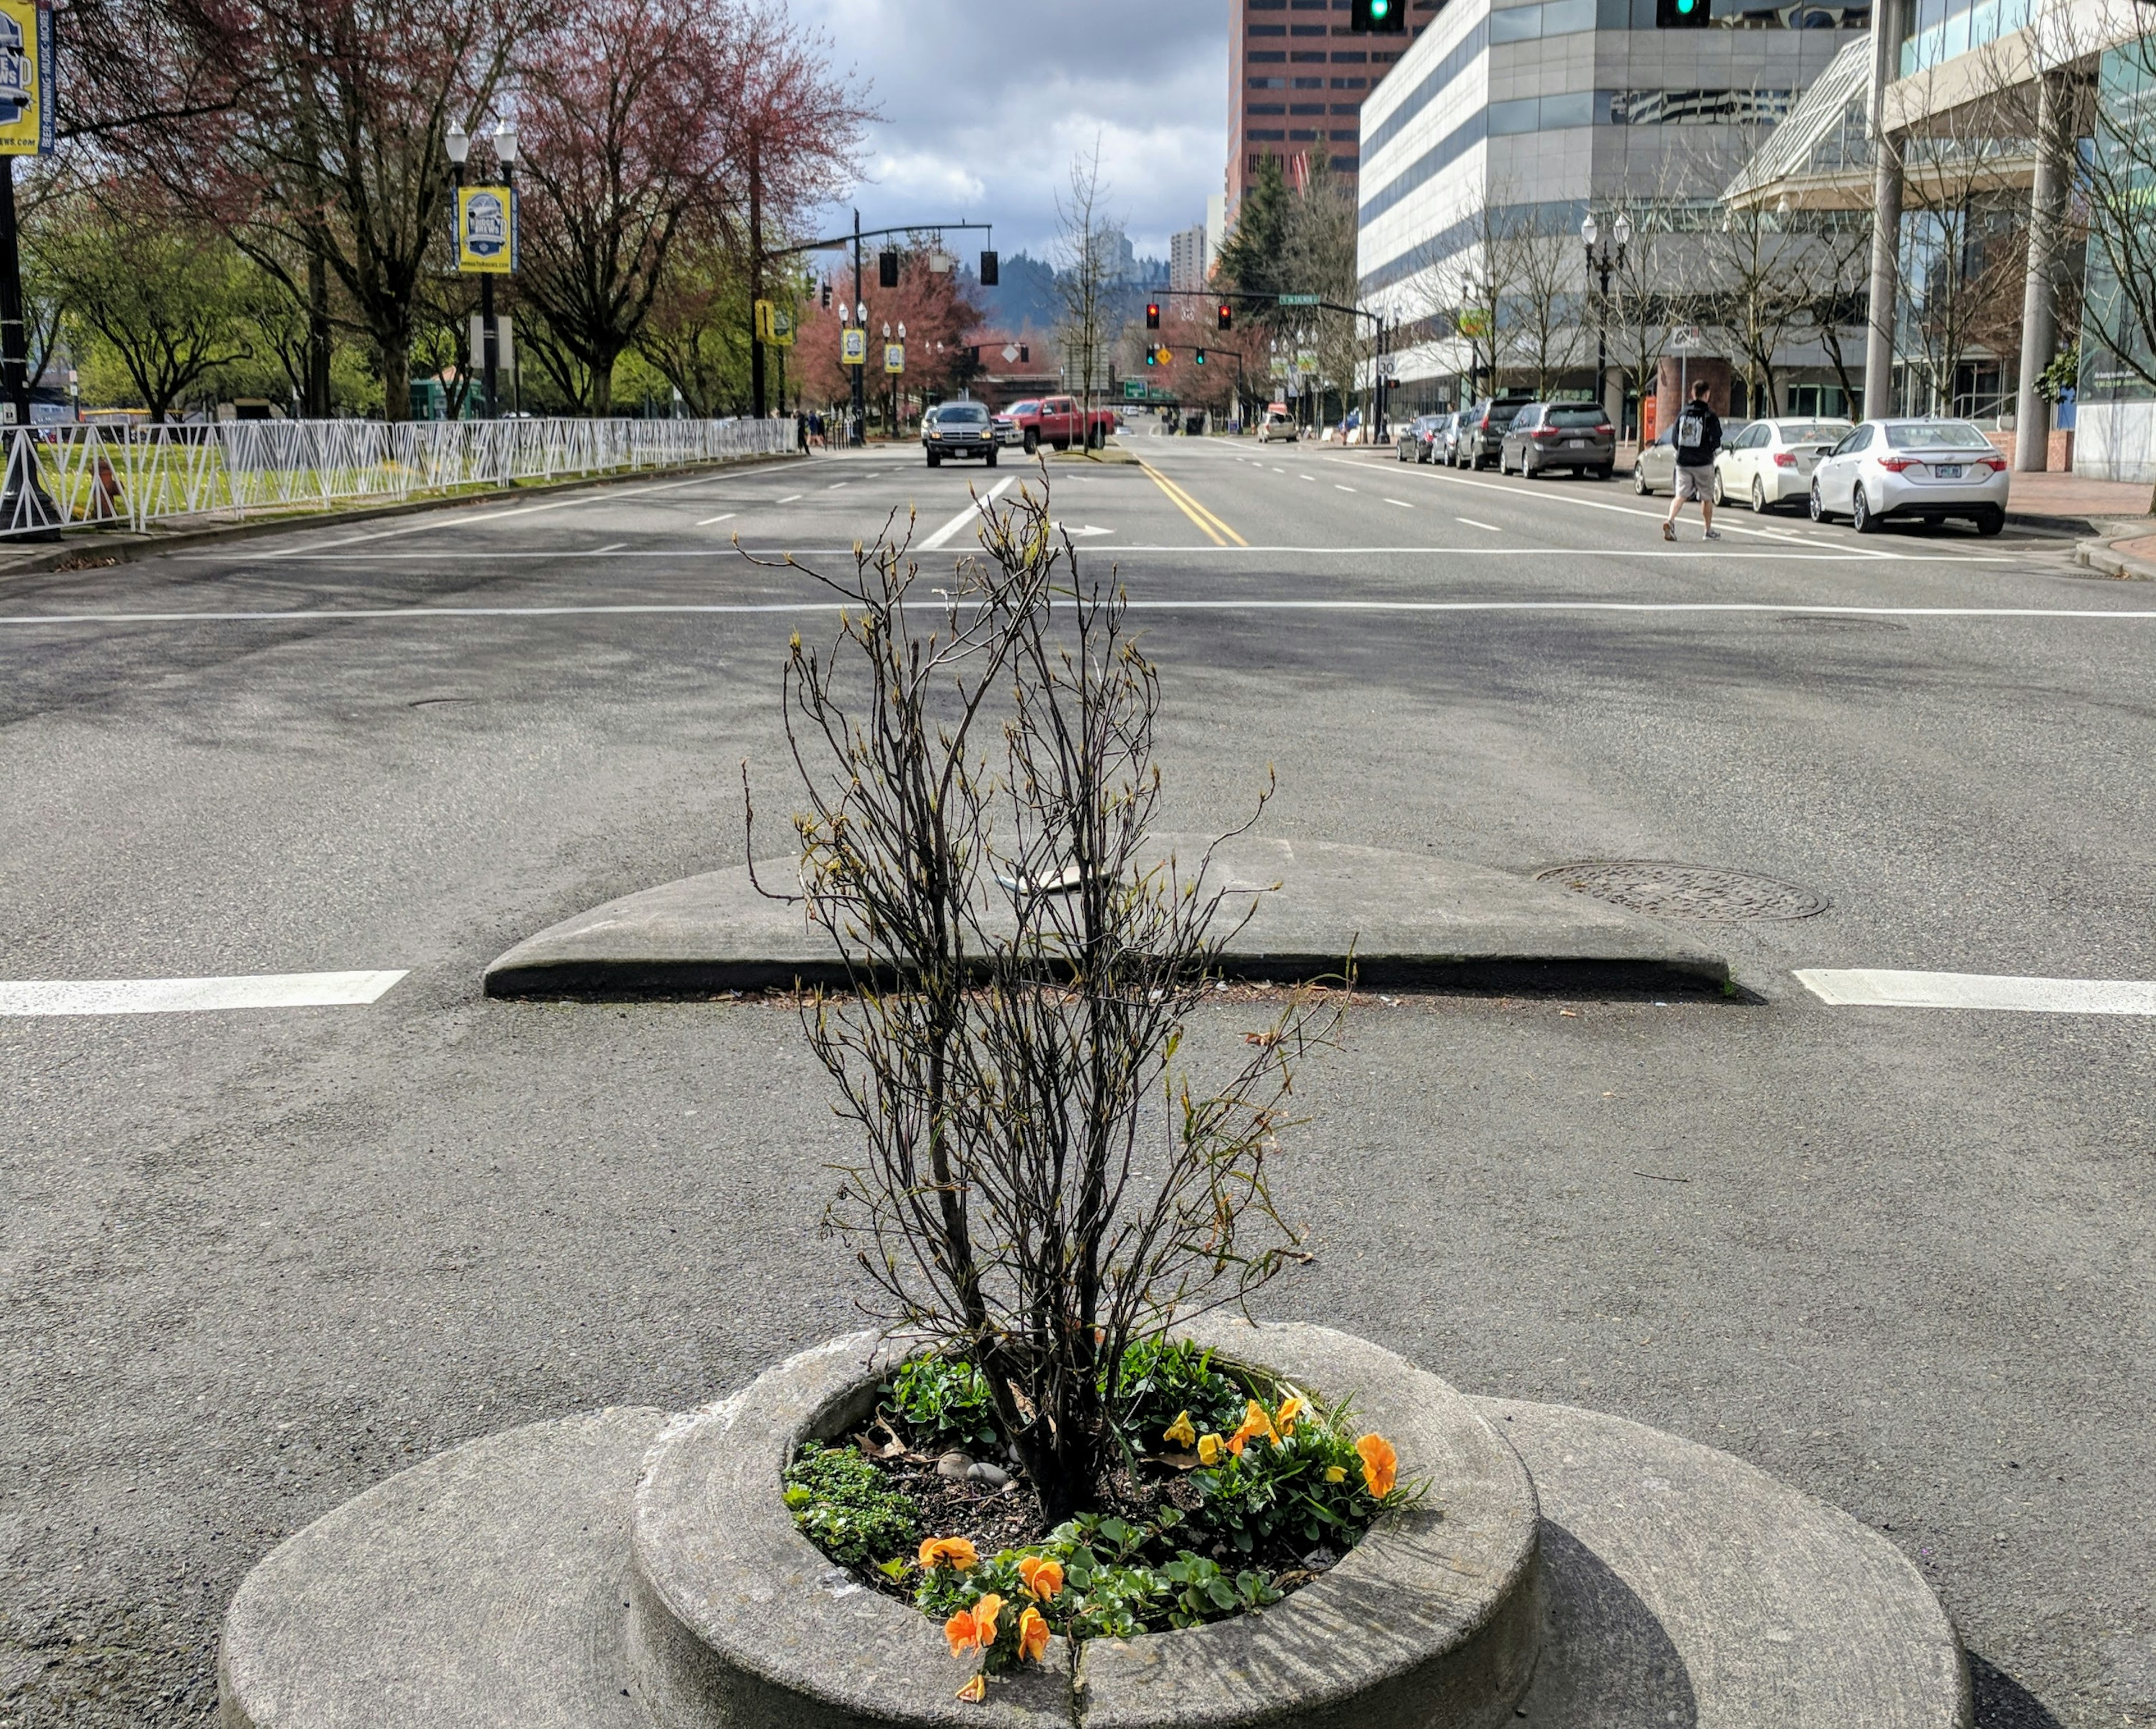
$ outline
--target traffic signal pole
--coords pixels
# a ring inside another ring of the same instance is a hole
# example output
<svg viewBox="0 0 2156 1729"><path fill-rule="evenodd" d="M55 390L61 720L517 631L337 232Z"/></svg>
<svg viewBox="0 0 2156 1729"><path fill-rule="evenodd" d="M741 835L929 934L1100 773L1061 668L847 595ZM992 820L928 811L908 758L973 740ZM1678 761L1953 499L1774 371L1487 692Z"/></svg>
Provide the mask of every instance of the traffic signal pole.
<svg viewBox="0 0 2156 1729"><path fill-rule="evenodd" d="M865 444L865 357L862 364L851 368L851 413L854 429L850 443ZM860 309L865 305L863 274L863 236L859 210L855 209L852 240L853 257L853 316L860 316ZM863 326L864 353L865 357L865 321ZM847 321L842 318L842 327Z"/></svg>

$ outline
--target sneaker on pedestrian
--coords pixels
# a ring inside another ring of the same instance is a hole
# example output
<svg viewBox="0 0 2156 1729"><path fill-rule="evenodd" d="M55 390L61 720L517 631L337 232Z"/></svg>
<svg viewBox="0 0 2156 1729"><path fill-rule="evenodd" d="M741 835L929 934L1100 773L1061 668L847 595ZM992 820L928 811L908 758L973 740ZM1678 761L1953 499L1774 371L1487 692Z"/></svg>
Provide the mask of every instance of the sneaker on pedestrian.
<svg viewBox="0 0 2156 1729"><path fill-rule="evenodd" d="M1661 526L1662 537L1667 541L1675 541L1677 537L1674 525L1666 519Z"/></svg>
<svg viewBox="0 0 2156 1729"><path fill-rule="evenodd" d="M1721 531L1709 528L1704 531L1703 538L1709 541L1717 541L1722 538Z"/></svg>

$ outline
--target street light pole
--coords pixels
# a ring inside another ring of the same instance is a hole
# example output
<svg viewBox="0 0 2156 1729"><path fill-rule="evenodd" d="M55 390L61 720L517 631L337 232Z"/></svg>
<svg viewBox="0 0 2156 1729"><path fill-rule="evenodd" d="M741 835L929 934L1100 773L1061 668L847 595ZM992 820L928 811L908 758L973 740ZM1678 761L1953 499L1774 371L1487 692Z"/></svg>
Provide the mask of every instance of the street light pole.
<svg viewBox="0 0 2156 1729"><path fill-rule="evenodd" d="M854 298L856 320L863 333L864 352L862 364L853 367L851 400L853 433L851 442L857 444L865 443L865 383L867 310L864 295L863 268L863 242L860 212L854 210L853 252L854 269Z"/></svg>
<svg viewBox="0 0 2156 1729"><path fill-rule="evenodd" d="M501 346L495 301L495 281L491 274L482 277L482 304L484 382L486 410L489 418L500 418L499 372ZM502 172L504 186L511 189L511 208L513 212L513 178L519 152L517 135L514 126L506 119L497 121L494 140L495 154Z"/></svg>
<svg viewBox="0 0 2156 1729"><path fill-rule="evenodd" d="M1599 274L1599 291L1597 300L1597 357L1596 382L1598 398L1606 417L1609 413L1609 371L1606 346L1606 317L1613 269L1622 269L1632 231L1628 214L1620 212L1614 226L1614 256L1609 239L1602 238L1595 217L1590 212L1582 221L1581 230L1589 275ZM1621 434L1621 403L1618 414L1609 417Z"/></svg>

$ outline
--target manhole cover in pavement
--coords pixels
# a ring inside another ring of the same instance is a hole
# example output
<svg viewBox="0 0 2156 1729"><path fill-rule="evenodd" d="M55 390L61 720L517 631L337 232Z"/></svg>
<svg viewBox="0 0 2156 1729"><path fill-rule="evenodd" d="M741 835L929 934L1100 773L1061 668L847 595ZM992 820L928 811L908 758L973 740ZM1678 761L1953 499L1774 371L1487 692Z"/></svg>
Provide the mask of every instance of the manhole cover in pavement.
<svg viewBox="0 0 2156 1729"><path fill-rule="evenodd" d="M1563 864L1537 872L1537 878L1640 912L1666 916L1731 922L1756 920L1795 920L1811 916L1825 911L1830 903L1824 896L1799 886L1751 873L1663 862L1633 860L1588 860Z"/></svg>

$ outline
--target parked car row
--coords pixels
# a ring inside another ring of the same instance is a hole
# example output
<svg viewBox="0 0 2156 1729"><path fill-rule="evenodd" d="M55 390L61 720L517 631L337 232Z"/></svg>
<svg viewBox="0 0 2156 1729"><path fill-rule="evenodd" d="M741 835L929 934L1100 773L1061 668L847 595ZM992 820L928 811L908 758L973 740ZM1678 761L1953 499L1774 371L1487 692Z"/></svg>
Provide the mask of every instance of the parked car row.
<svg viewBox="0 0 2156 1729"><path fill-rule="evenodd" d="M1524 395L1487 398L1464 410L1420 416L1404 428L1396 443L1399 459L1477 469L1493 465L1504 473L1517 464L1522 474L1533 475L1564 468L1608 479L1614 465L1615 431L1598 405L1589 403L1544 401Z"/></svg>
<svg viewBox="0 0 2156 1729"><path fill-rule="evenodd" d="M1967 520L1987 536L2003 531L2010 490L2008 463L1980 428L1965 420L1888 418L1853 424L1845 419L1777 418L1756 421L1728 432L1714 462L1713 499L1718 505L1740 500L1762 514L1792 503L1802 503L1816 522L1846 516L1859 533L1871 533L1890 520ZM1635 490L1643 495L1670 491L1675 481L1674 428L1640 450L1634 468Z"/></svg>

